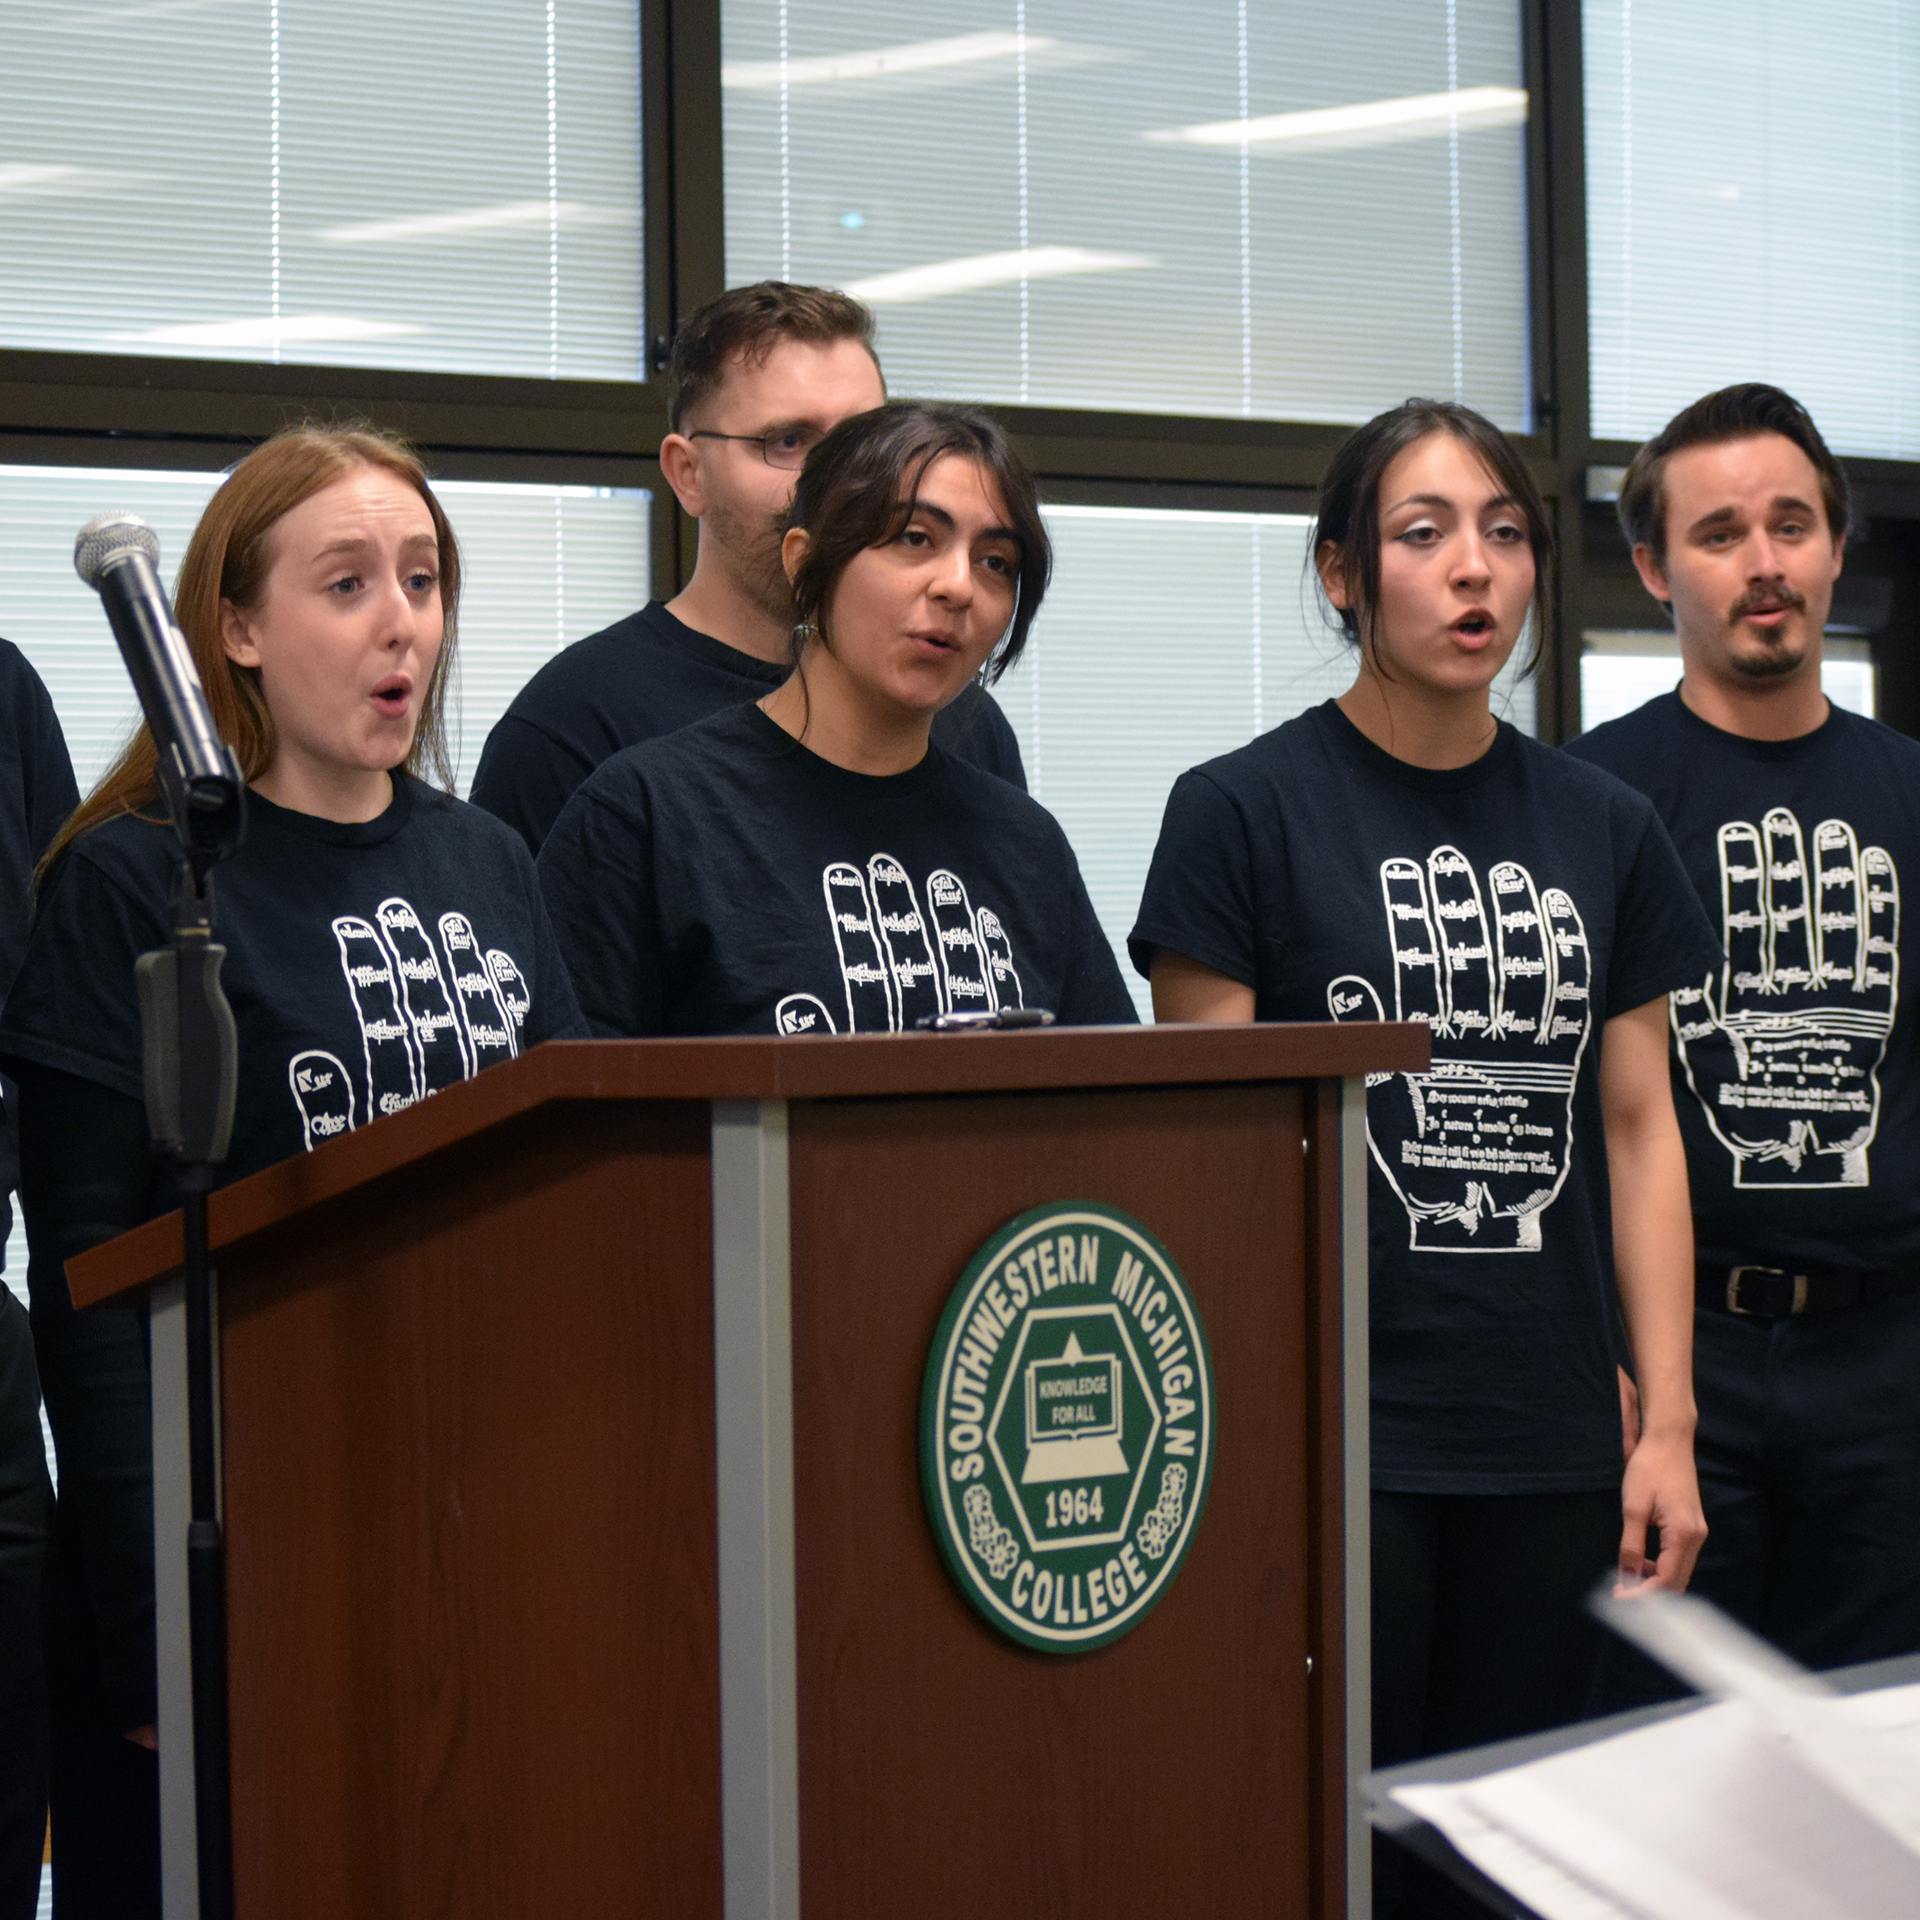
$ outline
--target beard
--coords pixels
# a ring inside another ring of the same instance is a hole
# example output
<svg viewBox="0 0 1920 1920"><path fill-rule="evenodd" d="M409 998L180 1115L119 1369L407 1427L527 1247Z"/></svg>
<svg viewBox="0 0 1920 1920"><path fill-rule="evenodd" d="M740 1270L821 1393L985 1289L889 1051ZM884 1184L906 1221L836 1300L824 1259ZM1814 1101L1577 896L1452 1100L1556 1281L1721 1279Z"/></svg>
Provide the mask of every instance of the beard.
<svg viewBox="0 0 1920 1920"><path fill-rule="evenodd" d="M1748 679L1769 680L1799 672L1808 657L1804 622L1798 629L1781 628L1771 639L1740 631L1742 623L1751 613L1778 610L1806 612L1805 596L1781 582L1749 588L1728 611L1728 624L1736 640L1728 661L1735 672ZM1749 643L1747 649L1740 646L1742 637Z"/></svg>
<svg viewBox="0 0 1920 1920"><path fill-rule="evenodd" d="M787 525L786 512L769 515L712 500L702 521L703 535L712 539L736 585L777 624L790 627L797 617L780 553Z"/></svg>

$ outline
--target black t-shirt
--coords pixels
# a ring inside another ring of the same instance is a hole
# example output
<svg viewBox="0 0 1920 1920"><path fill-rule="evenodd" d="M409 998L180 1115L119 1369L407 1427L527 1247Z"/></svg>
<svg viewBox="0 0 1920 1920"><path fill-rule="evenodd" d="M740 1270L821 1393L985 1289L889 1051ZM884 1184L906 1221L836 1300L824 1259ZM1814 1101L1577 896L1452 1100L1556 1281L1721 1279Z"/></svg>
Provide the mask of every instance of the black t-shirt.
<svg viewBox="0 0 1920 1920"><path fill-rule="evenodd" d="M0 834L0 989L3 998L25 952L33 906L33 872L38 861L79 801L69 754L50 698L36 671L13 644L0 639ZM17 1146L10 1103L0 1133L0 1240L5 1239L10 1211L6 1196L17 1182Z"/></svg>
<svg viewBox="0 0 1920 1920"><path fill-rule="evenodd" d="M516 828L536 855L568 798L590 772L615 753L702 720L724 709L759 700L787 679L789 671L693 630L656 601L613 626L565 648L534 675L490 733L474 778L471 800ZM1025 778L1017 740L997 702L975 683L936 716L932 738L948 752L1024 789Z"/></svg>
<svg viewBox="0 0 1920 1920"><path fill-rule="evenodd" d="M1920 745L1885 726L1833 707L1824 726L1798 739L1759 742L1716 729L1670 693L1574 741L1566 751L1604 767L1651 797L1711 918L1722 930L1728 959L1703 990L1675 994L1675 1097L1687 1150L1699 1259L1712 1265L1765 1264L1815 1270L1915 1269L1920 1245L1920 1021L1900 997L1901 877L1920 877Z"/></svg>
<svg viewBox="0 0 1920 1920"><path fill-rule="evenodd" d="M370 823L338 823L290 811L249 793L246 843L214 876L216 936L228 949L222 979L239 1031L239 1088L231 1150L220 1177L234 1180L440 1089L551 1037L586 1037L527 853L517 838L488 815L399 773L390 807ZM165 943L175 842L170 826L125 815L88 832L65 854L45 885L27 954L0 1021L0 1059L55 1068L141 1098L143 1050L133 962Z"/></svg>
<svg viewBox="0 0 1920 1920"><path fill-rule="evenodd" d="M1130 948L1143 973L1164 947L1254 988L1258 1020L1424 1019L1435 1027L1431 1072L1373 1076L1368 1095L1373 1477L1382 1490L1445 1494L1573 1491L1616 1484L1620 1472L1608 1186L1597 1081L1601 1023L1706 974L1719 952L1651 805L1623 785L1504 726L1483 758L1458 770L1422 770L1380 751L1330 702L1183 776L1171 794Z"/></svg>
<svg viewBox="0 0 1920 1920"><path fill-rule="evenodd" d="M841 769L803 747L751 704L614 756L579 789L545 841L538 874L587 1019L600 1035L874 1032L911 1029L923 1014L1004 1007L1047 1008L1064 1024L1134 1023L1135 1012L1064 835L1050 814L1022 791L933 747L909 772L879 778Z"/></svg>

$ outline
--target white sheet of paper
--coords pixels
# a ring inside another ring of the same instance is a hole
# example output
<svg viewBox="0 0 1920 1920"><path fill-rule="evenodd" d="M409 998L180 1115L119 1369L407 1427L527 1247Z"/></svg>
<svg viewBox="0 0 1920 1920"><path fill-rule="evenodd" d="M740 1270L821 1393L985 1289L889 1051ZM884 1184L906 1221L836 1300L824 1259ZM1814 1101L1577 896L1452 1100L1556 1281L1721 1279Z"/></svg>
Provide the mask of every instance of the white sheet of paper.
<svg viewBox="0 0 1920 1920"><path fill-rule="evenodd" d="M1439 1828L1470 1859L1550 1920L1905 1920L1920 1915L1920 1859L1807 1763L1803 1748L1747 1702L1727 1702L1459 1785L1395 1788L1395 1798ZM1820 1702L1834 1720L1872 1738L1920 1728L1920 1689L1900 1689L1904 1702L1873 1695Z"/></svg>

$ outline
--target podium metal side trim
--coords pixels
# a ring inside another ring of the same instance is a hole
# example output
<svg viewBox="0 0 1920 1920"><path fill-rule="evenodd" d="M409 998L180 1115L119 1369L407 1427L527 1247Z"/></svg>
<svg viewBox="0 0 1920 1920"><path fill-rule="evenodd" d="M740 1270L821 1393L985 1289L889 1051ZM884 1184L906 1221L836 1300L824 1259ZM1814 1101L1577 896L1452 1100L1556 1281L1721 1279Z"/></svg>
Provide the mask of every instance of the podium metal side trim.
<svg viewBox="0 0 1920 1920"><path fill-rule="evenodd" d="M187 1540L191 1509L187 1379L187 1340L184 1278L177 1274L152 1286L149 1298L157 1668L157 1706L162 1912L165 1920L198 1920L199 1906Z"/></svg>
<svg viewBox="0 0 1920 1920"><path fill-rule="evenodd" d="M797 1920L800 1913L788 1114L785 1102L716 1102L711 1111L724 1914L727 1920Z"/></svg>
<svg viewBox="0 0 1920 1920"><path fill-rule="evenodd" d="M1371 1831L1367 1816L1366 1784L1371 1767L1370 1436L1368 1245L1368 1158L1365 1081L1361 1076L1342 1080L1341 1161L1345 1543L1345 1730L1347 1797L1347 1920L1369 1920L1371 1913Z"/></svg>

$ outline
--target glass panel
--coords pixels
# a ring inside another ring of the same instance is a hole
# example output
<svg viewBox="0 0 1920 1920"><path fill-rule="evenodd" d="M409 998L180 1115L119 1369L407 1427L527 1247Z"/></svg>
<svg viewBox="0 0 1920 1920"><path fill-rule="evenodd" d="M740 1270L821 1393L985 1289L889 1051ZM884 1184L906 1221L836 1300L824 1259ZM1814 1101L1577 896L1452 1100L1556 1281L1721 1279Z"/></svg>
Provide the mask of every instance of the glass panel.
<svg viewBox="0 0 1920 1920"><path fill-rule="evenodd" d="M1594 631L1584 635L1581 668L1581 730L1588 730L1627 714L1678 685L1683 665L1673 632ZM1823 644L1821 685L1830 700L1837 706L1870 718L1875 716L1876 677L1869 644L1862 640L1838 640L1828 635Z"/></svg>
<svg viewBox="0 0 1920 1920"><path fill-rule="evenodd" d="M540 664L570 642L619 621L645 604L649 597L648 494L644 491L440 481L435 487L461 541L465 567L459 628L457 699L448 726L459 790L465 791L491 728Z"/></svg>
<svg viewBox="0 0 1920 1920"><path fill-rule="evenodd" d="M903 1L880 14L851 0L723 0L727 271L733 285L771 276L847 287L880 310L882 350L895 391L1035 404L1358 422L1414 393L1462 397L1512 429L1529 422L1520 11L1508 0L1356 0L1335 9L1307 0L1199 0L1178 9L1144 0Z"/></svg>
<svg viewBox="0 0 1920 1920"><path fill-rule="evenodd" d="M539 664L571 639L625 616L646 601L648 571L647 494L637 491L446 482L436 487L461 542L465 567L457 675L448 728L463 786L496 719ZM21 648L50 688L83 793L107 769L136 719L137 704L97 597L80 582L71 563L74 535L89 518L106 508L127 508L147 518L161 541L163 571L170 585L189 536L220 475L0 466L0 576L9 582L5 635Z"/></svg>
<svg viewBox="0 0 1920 1920"><path fill-rule="evenodd" d="M1144 1018L1151 1018L1149 990L1123 957L1168 794L1178 774L1345 690L1353 678L1352 655L1320 614L1306 564L1311 520L1304 516L1055 507L1045 513L1055 545L1055 576L1025 655L996 691L1020 740L1031 790L1056 816L1075 848L1093 901ZM1530 733L1534 730L1534 684L1510 670L1496 686L1496 710Z"/></svg>
<svg viewBox="0 0 1920 1920"><path fill-rule="evenodd" d="M550 0L539 6L466 6L455 0L334 0L324 7L271 0L145 0L144 5L0 3L0 345L523 375L639 379L641 355L637 8L628 0Z"/></svg>
<svg viewBox="0 0 1920 1920"><path fill-rule="evenodd" d="M1781 384L1807 405L1837 452L1920 458L1920 250L1910 209L1920 204L1920 155L1909 104L1920 79L1920 5L1914 0L1840 0L1813 9L1776 0L1584 0L1586 152L1593 433L1600 437L1640 441L1699 395L1742 380Z"/></svg>

